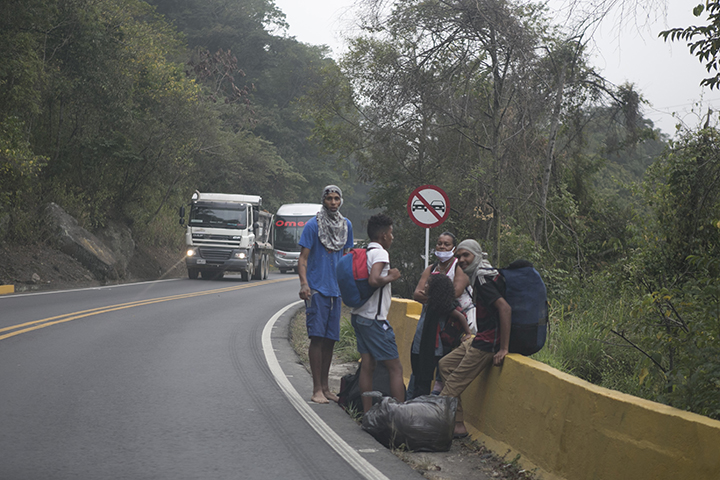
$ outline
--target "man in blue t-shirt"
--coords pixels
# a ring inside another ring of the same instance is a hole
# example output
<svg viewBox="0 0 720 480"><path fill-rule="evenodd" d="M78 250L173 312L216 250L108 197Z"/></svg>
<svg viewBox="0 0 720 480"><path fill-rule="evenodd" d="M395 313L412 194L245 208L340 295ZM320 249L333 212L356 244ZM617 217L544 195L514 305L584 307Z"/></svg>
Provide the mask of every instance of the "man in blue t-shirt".
<svg viewBox="0 0 720 480"><path fill-rule="evenodd" d="M299 242L301 249L298 265L298 272L300 280L300 298L305 301L306 311L306 323L310 344L308 353L313 383L312 402L327 404L330 400L337 401L338 397L329 390L328 378L335 342L339 340L341 305L340 291L336 280L336 265L346 251L353 247L353 234L351 222L340 214L339 209L342 204L342 193L339 187L330 184L323 190L322 199L323 206L316 216L306 223Z"/></svg>

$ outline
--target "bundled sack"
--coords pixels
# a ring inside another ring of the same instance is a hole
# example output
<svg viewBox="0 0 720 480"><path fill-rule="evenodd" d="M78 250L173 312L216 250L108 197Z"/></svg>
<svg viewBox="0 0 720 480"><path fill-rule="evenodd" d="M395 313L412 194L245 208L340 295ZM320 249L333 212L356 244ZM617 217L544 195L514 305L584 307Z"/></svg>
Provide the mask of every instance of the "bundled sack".
<svg viewBox="0 0 720 480"><path fill-rule="evenodd" d="M424 395L399 404L394 398L384 397L363 416L362 423L362 428L369 433L377 440L388 448L396 448L403 446L410 451L448 451L452 444L458 398L445 396Z"/></svg>
<svg viewBox="0 0 720 480"><path fill-rule="evenodd" d="M338 404L346 411L350 410L362 413L363 409L359 384L359 377L362 365L361 361L355 373L351 373L344 375L341 379L340 391L338 394ZM383 362L377 362L373 375L373 390L381 392L385 396L390 396L390 376Z"/></svg>

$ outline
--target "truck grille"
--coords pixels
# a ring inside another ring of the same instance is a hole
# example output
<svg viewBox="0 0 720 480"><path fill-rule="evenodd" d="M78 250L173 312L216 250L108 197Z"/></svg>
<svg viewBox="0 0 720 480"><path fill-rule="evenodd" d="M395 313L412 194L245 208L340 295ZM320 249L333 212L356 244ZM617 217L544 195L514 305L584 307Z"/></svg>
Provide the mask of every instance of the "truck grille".
<svg viewBox="0 0 720 480"><path fill-rule="evenodd" d="M211 261L222 261L226 260L230 258L232 253L232 249L226 248L199 248L200 256L205 259Z"/></svg>

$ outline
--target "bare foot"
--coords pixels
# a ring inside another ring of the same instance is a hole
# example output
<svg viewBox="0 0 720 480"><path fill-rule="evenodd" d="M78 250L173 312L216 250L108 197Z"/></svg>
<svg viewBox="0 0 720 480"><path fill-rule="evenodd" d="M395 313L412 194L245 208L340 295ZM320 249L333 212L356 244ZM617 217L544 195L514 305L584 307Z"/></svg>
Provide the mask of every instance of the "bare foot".
<svg viewBox="0 0 720 480"><path fill-rule="evenodd" d="M462 438L468 436L468 432L464 424L464 422L456 422L454 430L454 437L457 438Z"/></svg>
<svg viewBox="0 0 720 480"><path fill-rule="evenodd" d="M337 403L339 399L339 397L335 394L332 392L328 390L328 391L323 392L324 395L327 400L332 401Z"/></svg>
<svg viewBox="0 0 720 480"><path fill-rule="evenodd" d="M330 402L322 392L317 392L316 394L315 392L311 398L312 402L320 404L327 404Z"/></svg>

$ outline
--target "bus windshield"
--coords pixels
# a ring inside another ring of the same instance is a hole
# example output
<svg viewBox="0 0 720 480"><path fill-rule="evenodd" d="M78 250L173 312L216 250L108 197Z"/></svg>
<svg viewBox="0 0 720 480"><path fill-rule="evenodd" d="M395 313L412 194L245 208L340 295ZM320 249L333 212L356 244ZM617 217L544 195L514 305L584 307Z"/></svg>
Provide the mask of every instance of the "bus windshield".
<svg viewBox="0 0 720 480"><path fill-rule="evenodd" d="M274 228L275 235L274 248L280 250L287 252L299 252L300 248L298 244L302 231L307 221L314 217L314 215L306 216L276 216Z"/></svg>
<svg viewBox="0 0 720 480"><path fill-rule="evenodd" d="M247 227L247 205L237 204L237 205L222 203L215 204L203 203L199 203L193 204L190 212L189 225L196 227L208 227L221 228L244 229Z"/></svg>

